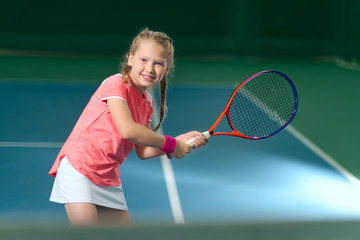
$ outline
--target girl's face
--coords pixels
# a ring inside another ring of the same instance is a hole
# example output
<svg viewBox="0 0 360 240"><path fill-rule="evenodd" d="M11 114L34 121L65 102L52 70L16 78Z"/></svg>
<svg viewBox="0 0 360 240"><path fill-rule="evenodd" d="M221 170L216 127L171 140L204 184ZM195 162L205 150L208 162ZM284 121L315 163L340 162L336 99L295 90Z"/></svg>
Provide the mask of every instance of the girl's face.
<svg viewBox="0 0 360 240"><path fill-rule="evenodd" d="M161 80L167 72L167 65L165 52L162 46L155 41L147 40L143 40L138 47L134 54L130 54L128 60L128 65L132 67L130 74L133 84L139 93L143 95L146 89L155 84L161 81Z"/></svg>

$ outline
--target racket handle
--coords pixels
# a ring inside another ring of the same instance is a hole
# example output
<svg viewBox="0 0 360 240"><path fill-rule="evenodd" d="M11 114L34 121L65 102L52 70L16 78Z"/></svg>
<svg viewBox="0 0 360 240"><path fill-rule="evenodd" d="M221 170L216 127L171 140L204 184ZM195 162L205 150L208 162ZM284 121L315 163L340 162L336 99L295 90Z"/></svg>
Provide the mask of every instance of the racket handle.
<svg viewBox="0 0 360 240"><path fill-rule="evenodd" d="M189 146L190 145L191 148L195 146L194 142L196 138L197 137L195 137L191 139L186 142ZM207 131L206 131L202 133L204 136L204 137L209 138L210 138L210 133ZM167 154L167 156L169 159L173 159L172 158L171 154Z"/></svg>
<svg viewBox="0 0 360 240"><path fill-rule="evenodd" d="M194 147L195 146L194 142L196 138L197 137L195 137L191 139L186 142L189 146L190 144L190 147ZM206 131L202 133L204 136L204 137L209 138L210 138L210 133L207 131Z"/></svg>

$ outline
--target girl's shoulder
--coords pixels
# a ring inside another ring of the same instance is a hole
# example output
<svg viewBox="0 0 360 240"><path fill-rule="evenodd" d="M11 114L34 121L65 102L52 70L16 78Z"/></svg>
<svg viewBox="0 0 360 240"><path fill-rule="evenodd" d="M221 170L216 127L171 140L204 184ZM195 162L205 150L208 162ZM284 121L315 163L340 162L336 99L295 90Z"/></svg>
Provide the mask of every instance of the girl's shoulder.
<svg viewBox="0 0 360 240"><path fill-rule="evenodd" d="M128 84L123 81L122 74L118 73L113 75L112 75L106 78L101 84L101 88L116 87L126 88L127 89L129 87Z"/></svg>
<svg viewBox="0 0 360 240"><path fill-rule="evenodd" d="M113 75L112 75L108 77L104 80L103 81L101 85L103 85L107 83L113 83L122 84L126 85L123 80L122 74L118 73Z"/></svg>
<svg viewBox="0 0 360 240"><path fill-rule="evenodd" d="M128 84L123 82L122 75L120 74L115 74L111 76L110 76L104 80L100 86L97 91L97 95L98 93L103 102L104 101L110 98L115 97L120 97L126 99L129 95L129 88Z"/></svg>

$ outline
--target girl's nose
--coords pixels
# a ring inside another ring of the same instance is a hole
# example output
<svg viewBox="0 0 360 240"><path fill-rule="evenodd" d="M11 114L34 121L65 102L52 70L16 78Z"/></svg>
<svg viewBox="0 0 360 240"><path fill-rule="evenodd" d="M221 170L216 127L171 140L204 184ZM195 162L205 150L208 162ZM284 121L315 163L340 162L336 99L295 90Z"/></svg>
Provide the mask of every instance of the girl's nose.
<svg viewBox="0 0 360 240"><path fill-rule="evenodd" d="M153 64L149 62L149 63L146 64L145 70L151 73L153 72L154 68Z"/></svg>

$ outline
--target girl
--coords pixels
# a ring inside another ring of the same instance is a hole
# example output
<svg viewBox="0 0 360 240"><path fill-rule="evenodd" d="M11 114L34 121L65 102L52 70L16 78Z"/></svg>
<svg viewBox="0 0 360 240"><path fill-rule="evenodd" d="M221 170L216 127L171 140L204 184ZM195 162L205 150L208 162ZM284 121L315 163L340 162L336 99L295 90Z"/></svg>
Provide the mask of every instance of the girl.
<svg viewBox="0 0 360 240"><path fill-rule="evenodd" d="M94 225L101 222L129 224L130 220L120 178L120 172L119 168L134 146L139 159L146 159L168 154L180 159L190 152L190 147L185 141L196 136L195 148L205 145L207 141L199 131L192 131L174 138L166 135L160 135L155 132L159 127L164 118L166 109L165 102L167 83L166 76L173 67L174 48L171 40L166 34L145 29L136 36L133 41L122 65L122 73L111 76L105 80L93 95L61 150L52 167L49 174L56 177L50 199L52 201L65 204L65 209L70 222L74 226ZM151 95L145 90L160 82L161 94L160 121L155 128L151 130L151 119L154 103Z"/></svg>

